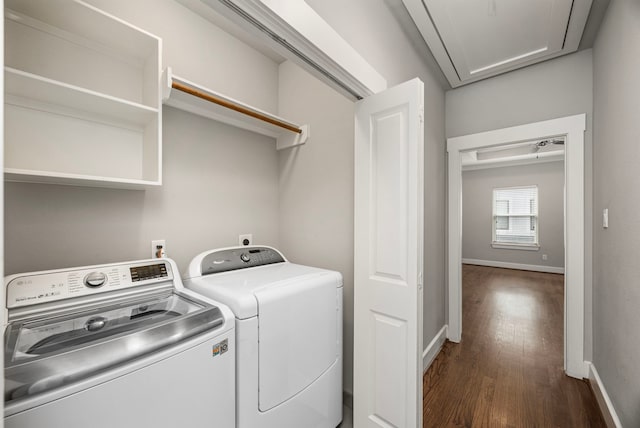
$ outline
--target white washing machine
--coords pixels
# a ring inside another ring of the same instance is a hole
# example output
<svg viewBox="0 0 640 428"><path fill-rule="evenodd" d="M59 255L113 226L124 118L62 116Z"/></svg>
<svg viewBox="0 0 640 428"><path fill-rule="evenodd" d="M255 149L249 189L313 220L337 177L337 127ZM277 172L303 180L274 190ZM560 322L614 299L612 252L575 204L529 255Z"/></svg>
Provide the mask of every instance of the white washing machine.
<svg viewBox="0 0 640 428"><path fill-rule="evenodd" d="M190 264L185 286L202 295L224 303L231 308L236 317L237 375L237 428L335 428L342 420L342 275L337 272L290 263L275 248L254 246L211 250L196 256Z"/></svg>
<svg viewBox="0 0 640 428"><path fill-rule="evenodd" d="M77 428L151 427L174 428L180 426L192 428L235 427L235 319L229 308L184 289L175 263L168 258L20 274L5 277L7 316L5 320L5 428L35 428L54 427Z"/></svg>

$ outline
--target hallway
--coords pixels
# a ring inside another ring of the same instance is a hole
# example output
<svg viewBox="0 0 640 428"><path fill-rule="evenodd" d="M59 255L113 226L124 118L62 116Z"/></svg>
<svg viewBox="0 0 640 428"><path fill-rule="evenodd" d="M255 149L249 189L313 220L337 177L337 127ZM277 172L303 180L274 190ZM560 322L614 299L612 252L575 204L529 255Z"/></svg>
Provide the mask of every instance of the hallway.
<svg viewBox="0 0 640 428"><path fill-rule="evenodd" d="M567 377L563 371L563 275L523 271L468 265L463 265L463 333L461 344L447 343L424 376L423 391L424 427L569 427L605 427L604 422L588 383Z"/></svg>

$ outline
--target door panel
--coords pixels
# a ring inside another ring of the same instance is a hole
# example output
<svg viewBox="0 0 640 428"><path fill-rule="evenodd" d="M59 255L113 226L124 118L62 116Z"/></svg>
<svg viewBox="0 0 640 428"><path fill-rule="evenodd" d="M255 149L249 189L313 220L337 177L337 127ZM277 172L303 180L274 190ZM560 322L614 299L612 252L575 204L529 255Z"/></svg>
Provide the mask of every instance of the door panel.
<svg viewBox="0 0 640 428"><path fill-rule="evenodd" d="M406 426L408 397L405 382L406 376L410 369L407 365L408 361L401 352L393 352L394 349L407 349L407 322L378 313L372 312L370 329L375 332L374 353L380 357L376 361L374 376L376 393L374 411L370 418L380 426L385 426L384 423L398 427ZM388 370L392 366L395 370Z"/></svg>
<svg viewBox="0 0 640 428"><path fill-rule="evenodd" d="M372 176L376 180L372 189L372 197L370 209L375 231L371 244L375 253L374 275L405 281L407 268L406 261L407 235L406 200L407 176L407 163L406 154L403 145L397 144L398 139L402 141L406 140L406 120L408 116L407 105L402 105L398 108L372 116L371 152L372 156Z"/></svg>

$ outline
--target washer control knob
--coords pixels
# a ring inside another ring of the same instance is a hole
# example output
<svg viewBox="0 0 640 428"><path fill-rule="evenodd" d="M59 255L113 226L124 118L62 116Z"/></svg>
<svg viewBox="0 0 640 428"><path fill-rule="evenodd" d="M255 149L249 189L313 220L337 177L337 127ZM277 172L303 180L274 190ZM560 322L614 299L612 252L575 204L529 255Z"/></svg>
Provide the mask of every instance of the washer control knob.
<svg viewBox="0 0 640 428"><path fill-rule="evenodd" d="M84 281L84 285L90 288L97 288L103 286L107 281L107 274L100 272L92 272L85 276Z"/></svg>
<svg viewBox="0 0 640 428"><path fill-rule="evenodd" d="M248 254L247 253L243 253L240 255L240 259L244 262L247 263L251 260Z"/></svg>

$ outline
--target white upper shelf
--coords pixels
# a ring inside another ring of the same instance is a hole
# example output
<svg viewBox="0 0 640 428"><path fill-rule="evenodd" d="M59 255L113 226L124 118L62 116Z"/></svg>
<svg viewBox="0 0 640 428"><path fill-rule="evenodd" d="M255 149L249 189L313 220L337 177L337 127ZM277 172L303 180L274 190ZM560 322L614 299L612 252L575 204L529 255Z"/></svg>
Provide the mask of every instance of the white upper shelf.
<svg viewBox="0 0 640 428"><path fill-rule="evenodd" d="M91 40L97 48L103 51L109 49L129 58L136 58L143 63L157 48L156 37L117 18L81 0L71 1L43 1L5 0L7 18L32 26L40 27L43 23L60 37L76 39L79 34L86 40Z"/></svg>
<svg viewBox="0 0 640 428"><path fill-rule="evenodd" d="M309 136L309 125L299 125L277 116L241 102L172 74L171 68L167 67L163 73L163 103L176 108L211 119L277 139L277 150L304 144Z"/></svg>

